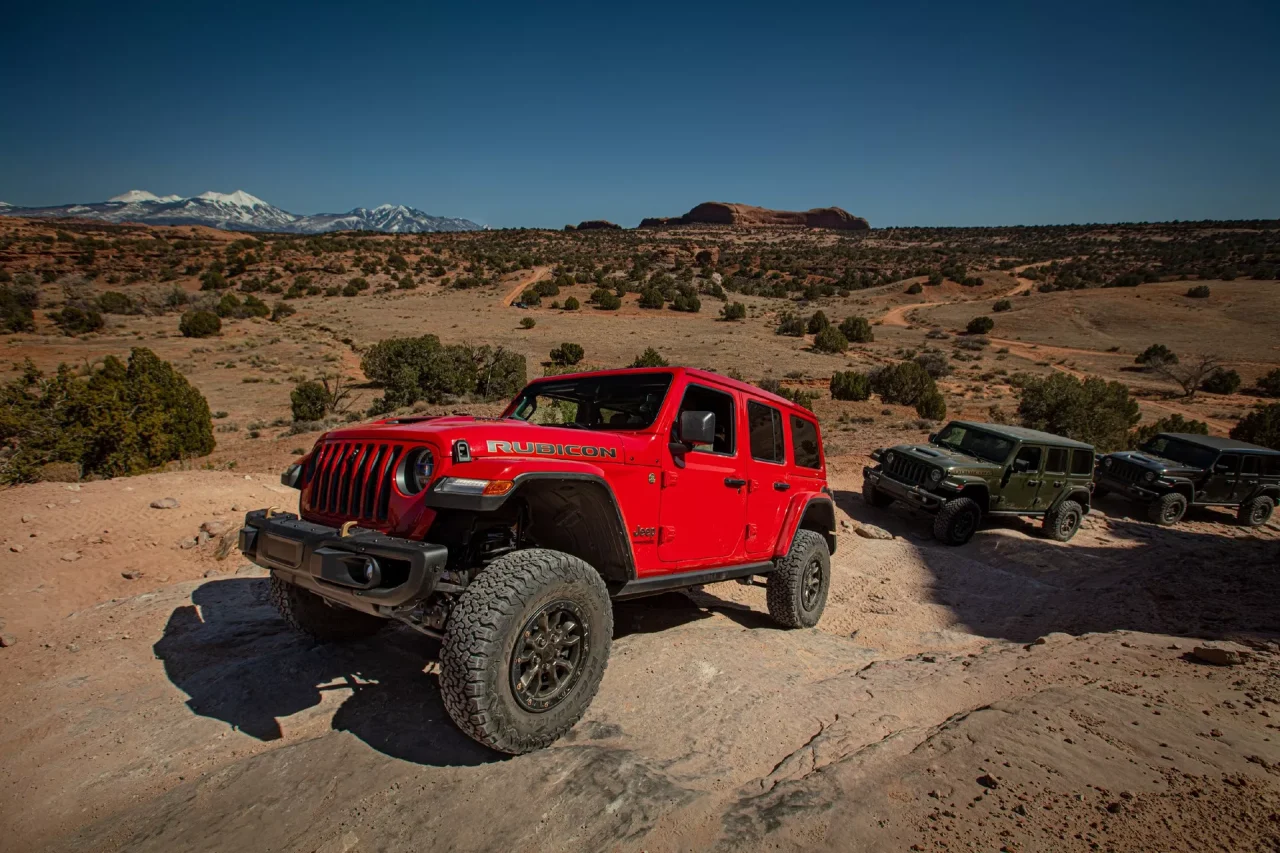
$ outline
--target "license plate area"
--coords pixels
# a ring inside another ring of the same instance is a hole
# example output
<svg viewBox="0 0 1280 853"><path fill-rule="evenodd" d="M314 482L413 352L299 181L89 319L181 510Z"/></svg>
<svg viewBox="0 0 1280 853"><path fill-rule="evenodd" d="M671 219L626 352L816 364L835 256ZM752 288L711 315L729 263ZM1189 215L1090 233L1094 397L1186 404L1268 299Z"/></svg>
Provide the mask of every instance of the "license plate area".
<svg viewBox="0 0 1280 853"><path fill-rule="evenodd" d="M303 546L300 542L269 533L265 533L259 551L259 555L269 561L285 568L297 568L301 565L303 553Z"/></svg>

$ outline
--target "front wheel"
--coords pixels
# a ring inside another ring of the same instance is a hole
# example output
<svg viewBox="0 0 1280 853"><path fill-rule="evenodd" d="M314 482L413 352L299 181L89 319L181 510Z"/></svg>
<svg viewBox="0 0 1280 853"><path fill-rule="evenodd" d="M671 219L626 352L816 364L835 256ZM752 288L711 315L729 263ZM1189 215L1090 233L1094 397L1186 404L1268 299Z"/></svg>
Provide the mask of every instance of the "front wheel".
<svg viewBox="0 0 1280 853"><path fill-rule="evenodd" d="M1185 514L1188 506L1186 497L1179 493L1173 492L1164 495L1151 502L1148 506L1148 517L1154 523L1163 526L1169 526L1175 524L1181 520Z"/></svg>
<svg viewBox="0 0 1280 853"><path fill-rule="evenodd" d="M982 512L977 502L969 498L960 497L948 501L936 515L933 530L935 538L947 545L962 545L967 543L976 531L981 518Z"/></svg>
<svg viewBox="0 0 1280 853"><path fill-rule="evenodd" d="M1258 496L1240 505L1238 512L1237 520L1241 524L1251 527L1257 527L1266 523L1272 515L1276 502L1268 496Z"/></svg>
<svg viewBox="0 0 1280 853"><path fill-rule="evenodd" d="M375 634L387 625L388 620L334 604L330 604L320 596L300 587L282 580L273 573L270 580L270 600L285 621L295 630L306 635L319 642L338 642L366 638Z"/></svg>
<svg viewBox="0 0 1280 853"><path fill-rule="evenodd" d="M778 563L777 568L767 576L767 604L770 615L780 626L788 628L807 628L817 625L824 609L830 585L830 555L826 540L819 534L810 530L796 530L789 552Z"/></svg>
<svg viewBox="0 0 1280 853"><path fill-rule="evenodd" d="M546 747L570 730L581 719L600 685L608 659L613 631L613 616L607 588L598 573L582 560L561 552L541 548L512 552L486 567L459 596L447 622L440 658L440 684L444 705L456 725L472 738L496 750L517 755Z"/></svg>
<svg viewBox="0 0 1280 853"><path fill-rule="evenodd" d="M862 492L865 502L870 505L877 508L885 508L892 504L894 500L892 496L883 492L870 480L864 479L862 488Z"/></svg>
<svg viewBox="0 0 1280 853"><path fill-rule="evenodd" d="M1064 542L1069 541L1077 532L1081 524L1084 514L1084 508L1074 500L1066 500L1061 502L1044 516L1044 530L1049 537L1057 541Z"/></svg>

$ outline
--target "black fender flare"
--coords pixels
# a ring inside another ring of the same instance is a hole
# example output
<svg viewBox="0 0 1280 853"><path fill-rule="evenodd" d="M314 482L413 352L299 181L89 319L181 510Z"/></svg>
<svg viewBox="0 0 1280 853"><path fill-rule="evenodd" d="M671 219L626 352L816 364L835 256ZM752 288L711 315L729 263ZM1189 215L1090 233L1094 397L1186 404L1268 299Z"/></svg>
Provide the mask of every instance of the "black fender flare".
<svg viewBox="0 0 1280 853"><path fill-rule="evenodd" d="M807 499L803 509L798 513L794 527L789 531L785 541L785 547L779 549L779 556L788 554L797 530L808 529L821 534L827 543L830 554L834 554L836 550L836 522L835 503L832 497L826 494L814 494Z"/></svg>

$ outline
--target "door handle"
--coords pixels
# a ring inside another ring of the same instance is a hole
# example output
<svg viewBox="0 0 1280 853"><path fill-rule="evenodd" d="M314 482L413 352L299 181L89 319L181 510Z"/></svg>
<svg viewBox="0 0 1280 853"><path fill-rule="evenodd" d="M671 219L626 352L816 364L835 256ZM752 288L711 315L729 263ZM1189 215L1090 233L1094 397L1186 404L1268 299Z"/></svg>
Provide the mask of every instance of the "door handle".
<svg viewBox="0 0 1280 853"><path fill-rule="evenodd" d="M724 481L725 486L733 488L739 488L746 486L747 482L745 479L726 477Z"/></svg>
<svg viewBox="0 0 1280 853"><path fill-rule="evenodd" d="M779 481L773 483L773 489L780 491L785 491L791 489L791 484L784 482Z"/></svg>
<svg viewBox="0 0 1280 853"><path fill-rule="evenodd" d="M1062 481L1055 481L1051 484L1053 488L1060 488L1064 485Z"/></svg>
<svg viewBox="0 0 1280 853"><path fill-rule="evenodd" d="M1027 480L1025 485L1032 486L1037 486L1041 484L1041 481L1037 480Z"/></svg>

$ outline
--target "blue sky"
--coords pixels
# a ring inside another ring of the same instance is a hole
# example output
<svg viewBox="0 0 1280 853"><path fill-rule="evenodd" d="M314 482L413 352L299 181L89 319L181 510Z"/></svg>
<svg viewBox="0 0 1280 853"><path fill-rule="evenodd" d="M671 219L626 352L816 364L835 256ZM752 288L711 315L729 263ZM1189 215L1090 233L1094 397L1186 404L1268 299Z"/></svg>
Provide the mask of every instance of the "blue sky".
<svg viewBox="0 0 1280 853"><path fill-rule="evenodd" d="M1280 217L1280 3L807 3L668 4L655 0L638 4L441 3L20 4L6 8L0 40L0 200L26 205L95 201L136 187L162 195L243 189L295 213L333 212L390 201L497 226L553 226L601 217L632 227L645 215L675 215L706 199L793 209L837 204L880 225L958 225Z"/></svg>

